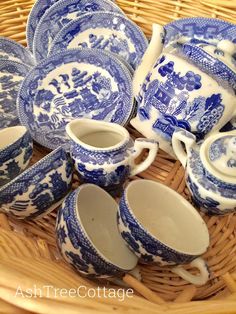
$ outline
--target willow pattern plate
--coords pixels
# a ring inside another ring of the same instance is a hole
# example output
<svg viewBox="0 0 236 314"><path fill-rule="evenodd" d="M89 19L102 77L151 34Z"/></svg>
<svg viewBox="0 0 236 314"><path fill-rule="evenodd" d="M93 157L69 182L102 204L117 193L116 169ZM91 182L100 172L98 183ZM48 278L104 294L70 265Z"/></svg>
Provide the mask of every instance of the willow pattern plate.
<svg viewBox="0 0 236 314"><path fill-rule="evenodd" d="M37 61L38 62L47 57L51 44L55 37L62 28L63 27L72 20L82 15L80 14L96 11L110 11L120 13L122 13L121 9L115 4L109 0L61 0L49 8L42 17L36 29L33 41L33 52Z"/></svg>
<svg viewBox="0 0 236 314"><path fill-rule="evenodd" d="M134 23L123 15L118 14L111 12L92 12L83 15L67 24L58 34L52 44L50 51L52 55L57 52L70 48L95 48L109 51L118 55L122 58L134 68L136 68L140 62L145 51L146 51L148 44L146 37L140 28Z"/></svg>
<svg viewBox="0 0 236 314"><path fill-rule="evenodd" d="M127 124L131 117L133 110L132 81L130 73L124 65L117 59L106 52L94 49L71 49L55 55L46 59L36 66L26 77L21 86L18 96L18 112L21 123L28 128L33 138L42 145L50 149L54 149L64 144L66 149L69 147L69 140L66 135L65 128L66 124L75 118L88 118L113 122L123 125Z"/></svg>

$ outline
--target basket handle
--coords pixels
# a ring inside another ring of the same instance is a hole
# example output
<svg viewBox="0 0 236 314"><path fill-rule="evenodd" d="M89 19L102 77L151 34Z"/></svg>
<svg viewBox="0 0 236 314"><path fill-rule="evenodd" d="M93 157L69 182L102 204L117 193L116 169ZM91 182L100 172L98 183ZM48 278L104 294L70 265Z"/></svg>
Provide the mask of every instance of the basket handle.
<svg viewBox="0 0 236 314"><path fill-rule="evenodd" d="M210 275L209 272L208 267L205 261L200 257L195 259L189 264L193 267L199 269L200 273L199 275L194 275L190 273L190 272L186 270L181 266L179 266L172 268L172 272L176 273L177 274L182 278L191 283L195 285L204 285L208 280Z"/></svg>

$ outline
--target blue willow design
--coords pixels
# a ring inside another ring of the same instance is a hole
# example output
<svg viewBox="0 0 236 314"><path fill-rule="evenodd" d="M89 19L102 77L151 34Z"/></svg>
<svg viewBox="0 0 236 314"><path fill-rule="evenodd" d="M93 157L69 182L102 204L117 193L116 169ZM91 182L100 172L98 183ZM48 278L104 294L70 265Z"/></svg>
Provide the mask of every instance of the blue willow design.
<svg viewBox="0 0 236 314"><path fill-rule="evenodd" d="M183 254L176 251L168 247L153 237L149 234L142 228L141 229L138 222L131 214L128 209L128 206L126 202L125 196L124 194L120 201L119 208L120 206L120 213L118 216L118 223L121 234L124 239L128 244L131 250L135 252L139 256L143 262L154 262L161 265L172 265L188 263L195 259L197 256Z"/></svg>
<svg viewBox="0 0 236 314"><path fill-rule="evenodd" d="M189 161L189 166L194 176L194 177L201 186L208 191L211 191L229 199L236 199L236 185L232 184L222 181L209 173L203 165L198 152L195 152L192 148L191 152L191 156L189 157L190 163Z"/></svg>
<svg viewBox="0 0 236 314"><path fill-rule="evenodd" d="M71 119L81 117L125 124L129 118L132 111L132 104L131 81L130 76L123 66L120 62L112 58L104 52L97 53L96 50L86 50L72 49L57 55L46 60L35 68L26 79L22 85L19 98L19 115L21 123L27 126L35 140L49 148L55 148L63 144L68 143L68 139L65 133L65 126ZM47 76L52 70L61 68L60 73L48 82L46 82L47 87L41 87L47 79ZM79 69L85 63L92 67L84 70ZM77 62L77 67L68 64ZM37 114L35 108L40 109Z"/></svg>
<svg viewBox="0 0 236 314"><path fill-rule="evenodd" d="M220 204L219 202L215 200L208 196L204 197L202 196L196 183L195 183L191 180L189 176L187 176L186 181L187 185L189 189L192 193L192 198L195 205L196 206L209 215L223 215L228 214L235 211L235 209L226 209L222 210L219 208Z"/></svg>
<svg viewBox="0 0 236 314"><path fill-rule="evenodd" d="M68 157L67 153L61 148L59 148L27 170L14 180L0 189L0 207L2 206L8 209L10 215L20 219L24 218L31 219L35 218L46 212L53 205L63 198L67 193L71 186L72 173L73 169L72 164Z"/></svg>
<svg viewBox="0 0 236 314"><path fill-rule="evenodd" d="M170 23L165 26L166 35L165 38L165 46L166 46L173 41L177 41L181 37L193 38L203 40L207 42L215 42L223 39L227 39L235 43L236 43L236 28L234 24L218 19L212 18L196 17L191 18L186 18L177 20Z"/></svg>
<svg viewBox="0 0 236 314"><path fill-rule="evenodd" d="M214 162L216 160L217 160L223 156L221 155L226 155L227 153L227 140L231 139L233 137L231 136L226 136L224 137L219 139L212 143L209 149L209 156L210 160ZM236 166L236 137L232 139L235 142L231 143L234 145L235 149L233 156L230 157L227 161L227 166L230 168L235 168Z"/></svg>
<svg viewBox="0 0 236 314"><path fill-rule="evenodd" d="M14 61L8 60L2 60L0 66L0 129L3 128L17 125L19 122L17 114L16 103L17 95L19 87L25 76L26 76L30 69L29 67L23 64Z"/></svg>
<svg viewBox="0 0 236 314"><path fill-rule="evenodd" d="M46 11L54 4L60 0L45 0L43 1L36 1L32 8L32 9L28 17L27 24L26 36L27 38L27 46L29 47L30 51L33 51L33 40L36 28L39 23L40 20Z"/></svg>
<svg viewBox="0 0 236 314"><path fill-rule="evenodd" d="M35 62L33 57L29 51L25 47L11 39L3 37L0 36L0 58L5 60L9 60L16 61L22 63L27 64L30 66L34 66Z"/></svg>
<svg viewBox="0 0 236 314"><path fill-rule="evenodd" d="M7 147L6 149L0 150L0 186L1 186L7 183L13 179L22 172L27 165L31 157L33 152L33 147L32 149L33 144L29 132L26 132L23 136L23 137L18 140L13 144ZM23 165L20 167L18 158L22 153L23 155Z"/></svg>
<svg viewBox="0 0 236 314"><path fill-rule="evenodd" d="M121 9L111 1L103 0L69 0L65 1L60 1L51 6L45 13L42 17L39 23L35 32L33 49L37 62L47 57L50 48L50 44L55 37L63 27L71 21L80 16L84 13L98 11L110 11L119 13L123 14L122 13Z"/></svg>
<svg viewBox="0 0 236 314"><path fill-rule="evenodd" d="M78 163L77 168L78 173L80 178L82 182L91 183L98 185L104 188L108 187L111 191L113 187L122 186L126 180L129 175L130 171L130 167L128 166L121 165L114 169L110 172L106 172L103 168L98 168L90 170L85 167L87 166L80 163Z"/></svg>
<svg viewBox="0 0 236 314"><path fill-rule="evenodd" d="M96 275L101 276L107 277L112 276L120 276L123 272L122 270L111 264L107 261L101 258L91 244L86 234L82 230L81 226L78 221L78 217L76 211L76 202L79 189L78 189L69 194L69 195L65 200L62 206L58 211L57 224L56 223L57 242L58 246L64 257L67 261L75 267L75 269L91 277L96 277ZM71 247L70 251L63 246L69 243ZM90 270L90 275L87 274L89 268Z"/></svg>
<svg viewBox="0 0 236 314"><path fill-rule="evenodd" d="M118 55L128 62L135 69L140 62L145 51L148 45L146 38L142 31L131 21L121 14L116 14L112 12L95 12L91 13L85 14L79 18L71 22L64 27L52 43L51 54L67 49L68 47L72 48L71 42L75 48L93 48L107 50ZM86 40L83 35L86 31Z"/></svg>
<svg viewBox="0 0 236 314"><path fill-rule="evenodd" d="M194 133L198 139L202 139L218 122L222 115L225 107L222 104L222 98L221 94L213 94L207 98L200 96L193 99L193 101L188 101L191 91L198 90L202 87L201 76L191 71L186 72L186 74L182 76L174 70L174 61L165 62L166 58L167 57L163 56L155 65L154 68L161 76L166 78L165 82L161 83L156 79L152 81L151 80L152 73L149 73L142 87L142 89L139 95L139 103L142 103L138 110L138 114L141 120L145 120L150 119L150 111L152 107L156 108L160 115L153 125L154 132L161 132L163 136L170 140L176 127L180 127ZM191 129L191 125L194 121L196 124L196 131Z"/></svg>

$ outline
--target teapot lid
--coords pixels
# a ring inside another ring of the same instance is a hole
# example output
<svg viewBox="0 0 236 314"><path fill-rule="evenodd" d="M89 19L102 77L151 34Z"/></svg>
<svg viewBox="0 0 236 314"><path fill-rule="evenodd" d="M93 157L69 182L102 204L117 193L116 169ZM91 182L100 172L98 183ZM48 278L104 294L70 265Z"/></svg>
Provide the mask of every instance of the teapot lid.
<svg viewBox="0 0 236 314"><path fill-rule="evenodd" d="M215 78L218 82L223 84L231 86L236 93L236 61L235 57L236 49L236 45L232 42L228 40L222 40L218 42L217 46L206 43L205 42L196 44L189 42L185 43L181 45L180 52L204 71Z"/></svg>
<svg viewBox="0 0 236 314"><path fill-rule="evenodd" d="M200 156L204 165L209 172L220 179L227 182L232 183L236 183L236 131L234 131L216 134L209 137L202 145L200 151Z"/></svg>

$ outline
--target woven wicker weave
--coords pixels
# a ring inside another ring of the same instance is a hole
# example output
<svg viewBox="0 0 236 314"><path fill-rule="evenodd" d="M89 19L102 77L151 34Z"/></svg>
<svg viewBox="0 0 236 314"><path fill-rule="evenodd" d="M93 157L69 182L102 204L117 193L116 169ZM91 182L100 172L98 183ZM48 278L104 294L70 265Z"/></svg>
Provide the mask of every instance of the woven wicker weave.
<svg viewBox="0 0 236 314"><path fill-rule="evenodd" d="M40 220L32 222L21 222L10 219L4 214L0 214L0 313L61 313L93 313L91 312L102 313L115 311L121 313L164 313L236 313L236 214L224 217L209 217L202 215L208 226L211 240L210 248L204 256L208 263L211 273L211 277L208 283L204 286L196 288L174 274L166 267L140 265L143 282L140 284L129 275L125 276L124 281L134 288L138 294L133 297L120 302L116 299L102 298L91 299L63 297L54 299L53 296L38 298L25 298L13 297L19 284L24 291L35 284L39 287L45 285L52 285L59 288L76 288L81 284L91 287L96 287L97 283L90 282L80 276L61 260L56 248L54 230L56 210L46 217ZM199 16L218 17L232 22L236 21L236 0L176 0L148 0L136 1L117 0L118 4L128 16L142 27L146 34L150 35L151 25L153 21L163 24L180 17ZM28 14L34 2L33 0L0 0L0 35L9 37L21 43L26 44L25 35L25 28ZM179 162L160 151L155 161L148 170L133 179L146 178L161 182L169 186L190 200L189 193L185 185L184 171ZM33 164L48 152L35 144ZM135 130L129 129L134 137L139 136ZM79 184L75 176L74 181L74 188ZM188 302L192 299L201 300Z"/></svg>

